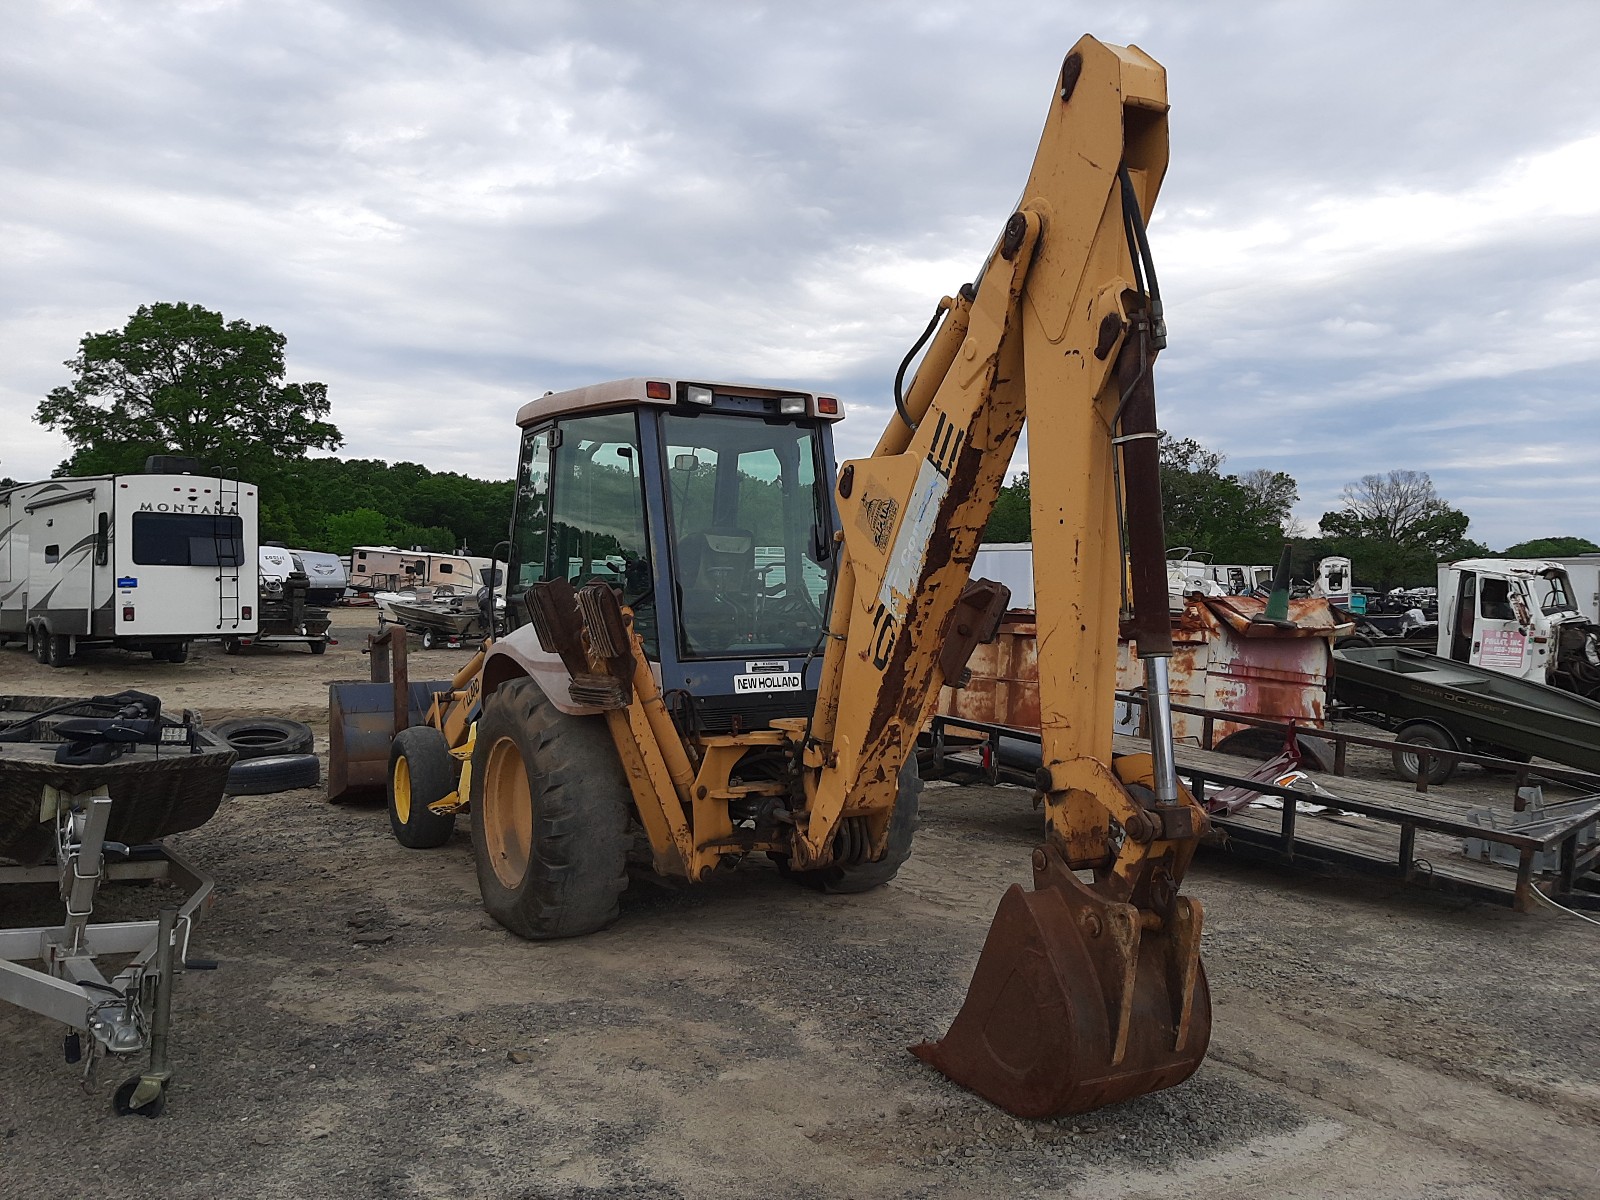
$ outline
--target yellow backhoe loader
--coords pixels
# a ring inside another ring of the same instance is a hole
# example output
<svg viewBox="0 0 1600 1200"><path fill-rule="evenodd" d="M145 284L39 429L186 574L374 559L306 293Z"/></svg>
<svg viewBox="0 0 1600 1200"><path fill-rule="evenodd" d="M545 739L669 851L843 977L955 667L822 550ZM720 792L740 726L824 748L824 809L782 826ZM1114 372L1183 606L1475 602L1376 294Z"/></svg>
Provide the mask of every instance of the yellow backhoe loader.
<svg viewBox="0 0 1600 1200"><path fill-rule="evenodd" d="M695 882L763 852L792 880L827 891L858 892L886 883L910 854L918 800L915 744L944 684L959 685L972 647L992 635L1008 601L1001 585L969 580L969 568L1025 421L1029 431L1046 837L1034 854L1034 890L1013 885L1001 901L967 998L946 1037L914 1052L953 1079L1021 1117L1084 1111L1183 1081L1198 1067L1209 1041L1209 994L1199 958L1202 907L1178 891L1206 817L1175 780L1165 668L1170 643L1151 366L1166 337L1145 229L1167 162L1165 70L1143 52L1083 38L1064 60L1028 185L976 281L944 301L895 382L896 413L871 457L834 466L830 430L842 407L831 395L654 375L547 395L524 406L505 609L514 627L429 701L426 721L386 737L393 829L407 846L439 845L467 809L485 907L512 932L536 939L584 935L615 920L632 847L646 845L655 872ZM1145 657L1154 732L1150 754L1112 759L1112 729L1119 621ZM333 776L344 780L372 744L335 688Z"/></svg>

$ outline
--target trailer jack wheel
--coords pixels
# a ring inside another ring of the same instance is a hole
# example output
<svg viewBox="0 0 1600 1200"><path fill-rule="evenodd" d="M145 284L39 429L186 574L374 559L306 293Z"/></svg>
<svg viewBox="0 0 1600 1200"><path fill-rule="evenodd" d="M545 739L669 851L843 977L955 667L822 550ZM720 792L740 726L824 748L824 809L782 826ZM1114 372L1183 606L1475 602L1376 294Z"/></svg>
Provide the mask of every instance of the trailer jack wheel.
<svg viewBox="0 0 1600 1200"><path fill-rule="evenodd" d="M152 1119L163 1115L166 1102L166 1081L151 1078L141 1075L131 1077L118 1087L113 1097L113 1108L118 1116L137 1114Z"/></svg>

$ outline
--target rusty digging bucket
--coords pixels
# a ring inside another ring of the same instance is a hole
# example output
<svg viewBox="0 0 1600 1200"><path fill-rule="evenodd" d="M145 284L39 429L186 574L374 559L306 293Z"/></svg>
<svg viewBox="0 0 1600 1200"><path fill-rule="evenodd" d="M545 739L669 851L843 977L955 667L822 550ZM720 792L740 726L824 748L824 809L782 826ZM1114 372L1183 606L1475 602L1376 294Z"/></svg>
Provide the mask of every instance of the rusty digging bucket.
<svg viewBox="0 0 1600 1200"><path fill-rule="evenodd" d="M1040 1119L1084 1112L1182 1083L1199 1067L1208 1046L1211 1026L1210 995L1198 954L1202 913L1199 902L1177 896L1165 928L1146 929L1138 908L1109 899L1077 879L1054 850L1043 846L1034 852L1035 891L1012 885L1001 900L963 1006L943 1039L914 1046L911 1051L949 1078L1018 1117Z"/></svg>

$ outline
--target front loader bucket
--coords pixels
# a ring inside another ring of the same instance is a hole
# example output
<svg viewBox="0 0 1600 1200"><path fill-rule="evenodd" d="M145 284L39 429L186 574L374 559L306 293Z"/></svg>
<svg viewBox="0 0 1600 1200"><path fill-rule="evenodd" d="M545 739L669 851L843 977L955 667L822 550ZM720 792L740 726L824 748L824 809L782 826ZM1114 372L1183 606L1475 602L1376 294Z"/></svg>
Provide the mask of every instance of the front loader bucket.
<svg viewBox="0 0 1600 1200"><path fill-rule="evenodd" d="M391 682L346 682L329 684L329 758L326 796L331 802L353 792L383 790L387 785L391 742L402 727L423 723L436 692L452 690L450 680L412 683L406 687L404 722L399 719L396 688Z"/></svg>
<svg viewBox="0 0 1600 1200"><path fill-rule="evenodd" d="M943 1040L913 1046L913 1052L949 1078L1018 1117L1041 1119L1087 1111L1181 1083L1197 1069L1208 1047L1211 1022L1209 993L1198 953L1202 915L1199 903L1179 896L1164 929L1143 930L1138 908L1108 899L1076 878L1052 850L1035 851L1036 889L1030 893L1013 884L1000 903L963 1006Z"/></svg>

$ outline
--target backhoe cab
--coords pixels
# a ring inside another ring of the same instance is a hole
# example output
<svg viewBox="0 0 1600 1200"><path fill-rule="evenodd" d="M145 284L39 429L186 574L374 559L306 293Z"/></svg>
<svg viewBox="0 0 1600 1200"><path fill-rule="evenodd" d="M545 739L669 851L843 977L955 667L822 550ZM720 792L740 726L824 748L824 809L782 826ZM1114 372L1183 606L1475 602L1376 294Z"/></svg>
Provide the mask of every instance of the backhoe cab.
<svg viewBox="0 0 1600 1200"><path fill-rule="evenodd" d="M1146 54L1082 38L1063 63L1028 184L976 281L941 301L920 362L872 456L835 467L829 433L840 407L831 396L654 376L548 395L524 406L506 609L515 626L435 704L427 730L406 730L391 748L391 820L406 845L437 844L459 807L468 806L485 907L512 931L536 939L585 934L614 920L630 857L692 882L759 852L804 884L856 892L887 882L909 854L917 804L915 744L944 684L960 686L971 649L993 633L1009 596L968 573L1025 421L1029 429L1046 842L1034 852L1034 890L1013 886L1002 900L966 1002L946 1037L915 1052L954 1079L1022 1117L1078 1112L1180 1082L1199 1066L1210 1035L1209 995L1199 957L1202 908L1179 891L1206 817L1175 779L1166 659L1171 653L1152 367L1166 334L1145 226L1167 164L1165 71ZM1151 754L1111 757L1119 622L1146 663Z"/></svg>
<svg viewBox="0 0 1600 1200"><path fill-rule="evenodd" d="M531 589L552 581L610 584L629 611L676 722L685 733L724 733L765 729L773 718L806 715L815 699L836 524L831 497L834 462L830 425L842 415L835 397L666 378L640 378L550 394L523 407L506 610L514 629L529 622ZM573 714L597 712L597 707L568 701L560 656L541 649L529 628L500 642L490 656L489 678L495 678L495 657L513 658L527 673L548 682L554 704Z"/></svg>

